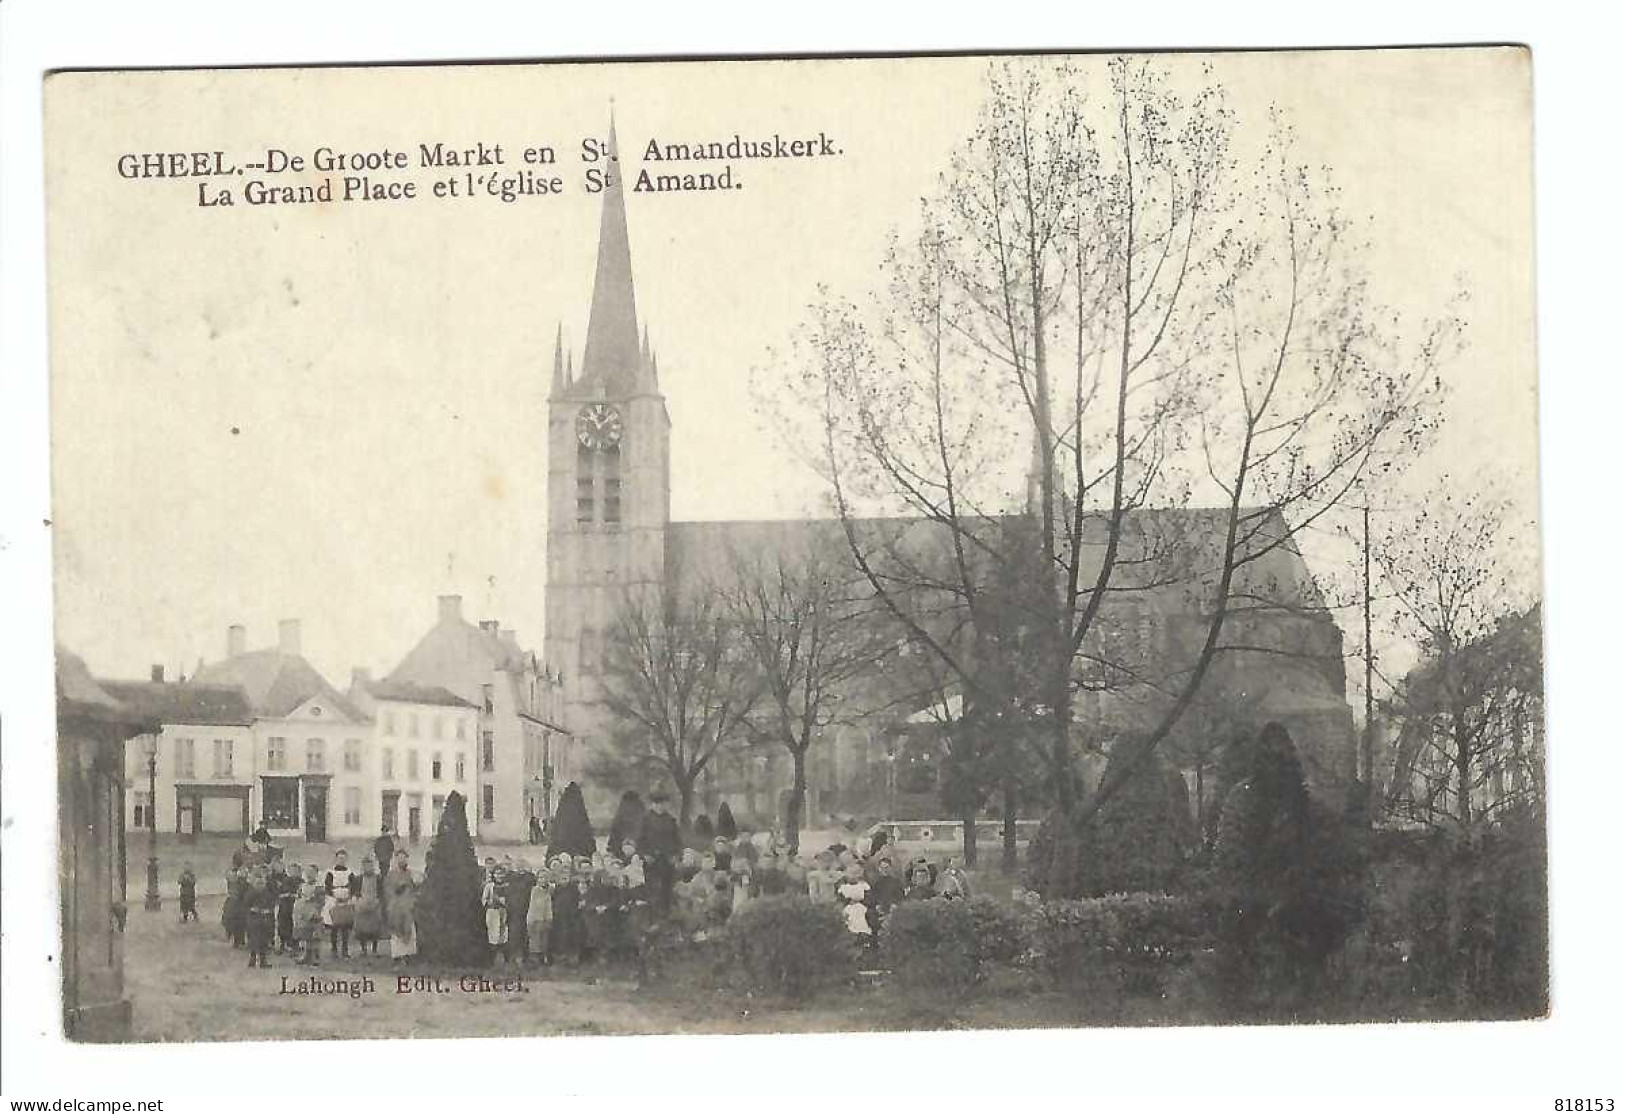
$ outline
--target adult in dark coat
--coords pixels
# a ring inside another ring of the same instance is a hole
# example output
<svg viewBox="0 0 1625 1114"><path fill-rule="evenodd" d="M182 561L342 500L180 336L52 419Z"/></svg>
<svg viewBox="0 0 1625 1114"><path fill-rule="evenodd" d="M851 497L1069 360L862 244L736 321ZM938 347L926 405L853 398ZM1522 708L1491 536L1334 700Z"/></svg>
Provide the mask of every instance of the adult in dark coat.
<svg viewBox="0 0 1625 1114"><path fill-rule="evenodd" d="M528 949L528 931L527 922L536 876L523 859L509 871L506 895L507 921L508 930L507 953L510 962L517 966L524 963Z"/></svg>
<svg viewBox="0 0 1625 1114"><path fill-rule="evenodd" d="M553 921L550 928L549 951L556 963L561 960L578 961L583 935L581 896L575 876L569 876L553 889L551 896L553 904Z"/></svg>
<svg viewBox="0 0 1625 1114"><path fill-rule="evenodd" d="M663 791L652 794L637 837L638 852L645 857L645 870L654 906L663 917L670 911L677 860L682 850L682 841L676 818L667 811L668 797Z"/></svg>
<svg viewBox="0 0 1625 1114"><path fill-rule="evenodd" d="M394 862L395 842L388 823L381 825L380 835L373 841L372 847L373 857L379 871L386 874L391 869Z"/></svg>

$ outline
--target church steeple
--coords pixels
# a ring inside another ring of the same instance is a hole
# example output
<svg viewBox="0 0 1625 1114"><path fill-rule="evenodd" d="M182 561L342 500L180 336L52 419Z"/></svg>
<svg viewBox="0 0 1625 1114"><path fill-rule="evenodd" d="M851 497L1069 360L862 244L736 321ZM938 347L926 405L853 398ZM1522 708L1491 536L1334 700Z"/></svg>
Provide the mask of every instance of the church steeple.
<svg viewBox="0 0 1625 1114"><path fill-rule="evenodd" d="M603 191L596 270L581 374L575 383L590 388L602 385L608 395L628 395L636 389L642 362L621 168L618 162L618 144L612 116L608 145L611 165L606 176L607 185Z"/></svg>
<svg viewBox="0 0 1625 1114"><path fill-rule="evenodd" d="M556 396L562 394L568 385L565 379L565 360L562 341L562 323L560 323L556 333L555 348L551 388L552 394Z"/></svg>

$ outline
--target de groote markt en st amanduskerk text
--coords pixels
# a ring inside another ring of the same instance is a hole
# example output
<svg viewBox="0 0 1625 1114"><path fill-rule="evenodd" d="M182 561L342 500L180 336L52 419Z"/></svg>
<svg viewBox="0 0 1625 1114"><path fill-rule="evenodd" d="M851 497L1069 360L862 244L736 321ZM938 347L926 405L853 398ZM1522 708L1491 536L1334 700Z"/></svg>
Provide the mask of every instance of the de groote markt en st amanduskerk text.
<svg viewBox="0 0 1625 1114"><path fill-rule="evenodd" d="M205 208L366 201L408 201L430 196L440 199L490 197L509 203L525 197L559 196L568 189L566 174L560 173L558 148L545 144L517 146L480 141L471 146L454 146L443 142L354 150L323 145L302 154L271 146L242 161L221 150L128 152L117 157L117 176L130 181L187 179L195 183L197 206ZM742 161L823 159L842 155L842 148L824 131L811 135L734 136L691 143L650 139L640 150L640 166L625 180L634 194L734 190L744 186L735 164ZM619 168L619 154L613 132L608 139L582 138L579 148L580 176L574 183L590 195L603 191ZM425 181L404 175L426 172Z"/></svg>

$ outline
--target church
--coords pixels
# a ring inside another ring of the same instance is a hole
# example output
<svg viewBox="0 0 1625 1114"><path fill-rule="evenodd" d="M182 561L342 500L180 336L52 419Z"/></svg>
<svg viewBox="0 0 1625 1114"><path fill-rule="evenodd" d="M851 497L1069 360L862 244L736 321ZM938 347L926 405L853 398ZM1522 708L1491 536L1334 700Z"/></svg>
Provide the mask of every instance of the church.
<svg viewBox="0 0 1625 1114"><path fill-rule="evenodd" d="M841 528L834 520L683 522L672 521L670 455L672 427L646 325L639 322L625 195L619 175L612 175L602 193L596 264L585 343L579 361L556 339L548 403L547 539L543 662L561 674L564 718L580 754L590 756L604 748L614 728L603 700L603 664L617 605L632 591L674 589L693 582L727 553L780 549ZM1288 543L1249 569L1259 585L1288 586L1297 606L1252 622L1246 642L1256 650L1228 655L1200 707L1286 723L1299 743L1312 791L1331 798L1356 774L1352 713L1346 700L1342 637L1301 555ZM808 755L809 825L840 817L940 816L930 751L903 708L893 723L839 728ZM741 821L765 826L782 816L790 785L788 756L778 752L730 755L705 777L695 807L711 813L724 799ZM1200 643L1199 593L1170 588L1147 593L1107 621L1153 655L1187 659ZM1199 508L1135 512L1137 532L1178 536L1195 550L1208 550L1223 530L1221 514ZM1107 697L1082 700L1079 718L1083 727L1123 719L1131 702ZM1202 774L1212 752L1200 744L1180 747L1198 811ZM624 788L650 787L588 786L594 817ZM1205 720L1188 725L1187 734L1203 734ZM1081 738L1085 752L1099 743Z"/></svg>

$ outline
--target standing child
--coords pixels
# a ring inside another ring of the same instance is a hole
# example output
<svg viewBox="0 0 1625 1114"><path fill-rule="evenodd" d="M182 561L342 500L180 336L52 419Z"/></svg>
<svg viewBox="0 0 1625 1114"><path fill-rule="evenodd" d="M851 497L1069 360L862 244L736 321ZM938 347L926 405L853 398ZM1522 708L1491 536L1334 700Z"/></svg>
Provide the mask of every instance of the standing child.
<svg viewBox="0 0 1625 1114"><path fill-rule="evenodd" d="M482 886L481 903L483 908L488 942L498 965L504 962L504 953L507 940L507 874L493 857L486 860L486 875Z"/></svg>
<svg viewBox="0 0 1625 1114"><path fill-rule="evenodd" d="M577 962L582 944L581 893L572 865L567 863L557 867L558 881L552 892L553 917L548 942L549 959L556 960L563 958Z"/></svg>
<svg viewBox="0 0 1625 1114"><path fill-rule="evenodd" d="M355 917L353 929L362 955L377 956L379 942L383 933L383 878L378 872L378 865L372 854L363 857L361 873L355 877Z"/></svg>
<svg viewBox="0 0 1625 1114"><path fill-rule="evenodd" d="M847 866L844 879L836 888L836 897L840 904L840 910L848 932L859 937L868 945L873 941L874 927L870 921L868 904L869 886L865 880L862 866L854 862Z"/></svg>
<svg viewBox="0 0 1625 1114"><path fill-rule="evenodd" d="M334 958L349 958L349 942L355 916L354 900L358 878L347 866L347 851L340 849L335 852L334 867L326 873L323 884L326 899L322 919L328 928L331 939L331 953Z"/></svg>
<svg viewBox="0 0 1625 1114"><path fill-rule="evenodd" d="M553 921L553 892L557 884L556 868L544 865L537 874L526 915L526 937L527 949L526 962L544 966L550 965L549 936Z"/></svg>
<svg viewBox="0 0 1625 1114"><path fill-rule="evenodd" d="M392 963L405 965L417 952L417 938L415 924L415 901L418 884L409 867L408 853L403 849L395 852L394 863L385 881L387 923L389 927Z"/></svg>
<svg viewBox="0 0 1625 1114"><path fill-rule="evenodd" d="M301 951L299 965L319 966L321 937L320 933L325 894L316 866L312 864L306 867L306 874L293 910L295 937Z"/></svg>
<svg viewBox="0 0 1625 1114"><path fill-rule="evenodd" d="M279 859L273 868L272 878L277 899L276 924L279 954L297 953L298 946L294 924L294 906L298 899L302 881L302 871L297 863L288 863L285 867Z"/></svg>
<svg viewBox="0 0 1625 1114"><path fill-rule="evenodd" d="M276 896L269 883L269 874L263 866L254 868L249 877L245 897L247 945L250 955L248 966L265 968L269 966L267 956L273 940L276 903Z"/></svg>
<svg viewBox="0 0 1625 1114"><path fill-rule="evenodd" d="M234 947L243 948L246 942L246 910L245 901L247 888L246 867L233 867L227 875L225 900L223 906L222 921L225 932Z"/></svg>
<svg viewBox="0 0 1625 1114"><path fill-rule="evenodd" d="M191 863L187 862L179 877L180 907L180 919L183 924L189 920L194 922L198 920L196 905L196 876Z"/></svg>
<svg viewBox="0 0 1625 1114"><path fill-rule="evenodd" d="M581 919L581 942L579 952L580 962L586 963L602 955L604 916L608 903L608 893L601 872L583 872L577 878L577 891L579 896Z"/></svg>

